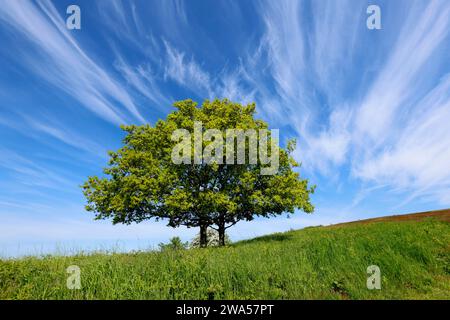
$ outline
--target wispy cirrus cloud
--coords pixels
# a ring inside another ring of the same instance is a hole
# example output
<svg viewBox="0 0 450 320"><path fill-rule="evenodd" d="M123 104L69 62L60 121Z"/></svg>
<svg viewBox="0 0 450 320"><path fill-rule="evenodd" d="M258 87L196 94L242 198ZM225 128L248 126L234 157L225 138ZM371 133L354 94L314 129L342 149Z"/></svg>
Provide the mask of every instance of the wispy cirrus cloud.
<svg viewBox="0 0 450 320"><path fill-rule="evenodd" d="M449 34L450 16L450 7L446 1L433 1L431 2L416 2L411 6L407 20L403 24L397 42L390 52L387 63L383 66L358 109L358 113L355 120L357 128L357 135L370 139L372 143L380 144L384 142L392 131L388 129L396 117L396 112L412 98L417 97L416 93L419 91L415 84L419 77L430 73L425 69L425 65Z"/></svg>
<svg viewBox="0 0 450 320"><path fill-rule="evenodd" d="M211 85L212 80L207 72L204 71L193 58L186 58L185 53L179 51L173 47L166 41L164 41L166 52L166 65L163 78L172 80L182 86L186 87L200 95L210 97L212 92Z"/></svg>
<svg viewBox="0 0 450 320"><path fill-rule="evenodd" d="M411 8L407 19L403 25L396 44L390 53L389 58L379 73L360 106L356 108L356 115L354 122L353 139L355 164L352 169L354 175L363 179L388 186L392 189L411 193L405 203L417 197L424 197L440 201L445 200L441 195L444 190L450 190L450 173L448 164L450 160L450 131L447 124L450 120L449 76L444 74L442 79L433 87L429 80L439 76L430 64L432 58L437 63L446 56L440 53L449 46L443 41L450 38L450 6L444 0L432 2L415 2ZM448 68L441 71L449 72Z"/></svg>
<svg viewBox="0 0 450 320"><path fill-rule="evenodd" d="M450 129L448 125L450 118L450 75L444 78L443 80L411 109L407 121L401 122L402 127L397 136L391 139L389 146L365 159L354 168L354 174L358 177L381 184L388 184L392 188L410 192L407 202L417 197L423 196L447 205L445 194L450 192L450 133Z"/></svg>
<svg viewBox="0 0 450 320"><path fill-rule="evenodd" d="M90 58L65 27L65 23L50 1L40 1L35 4L31 2L19 1L6 1L0 8L0 21L29 41L29 50L34 50L33 54L22 53L19 57L27 63L26 67L40 77L46 80L53 85L69 94L86 108L106 120L117 124L126 123L130 117L141 122L145 121L129 94L121 87L117 81ZM120 105L124 108L118 108L116 104Z"/></svg>
<svg viewBox="0 0 450 320"><path fill-rule="evenodd" d="M229 70L225 66L214 76L202 67L200 63L193 58L187 58L186 53L179 50L166 41L164 41L166 52L166 62L164 72L164 79L172 81L196 94L199 97L212 99L219 98L225 98L242 103L252 103L255 99L255 94L256 90L253 86L245 68L241 64L236 67Z"/></svg>
<svg viewBox="0 0 450 320"><path fill-rule="evenodd" d="M84 151L88 153L92 156L95 156L101 158L106 158L106 152L105 148L94 142L92 138L90 139L70 130L58 123L54 120L41 121L27 117L26 118L26 123L29 130L30 128L43 133L65 144L73 147L79 150Z"/></svg>
<svg viewBox="0 0 450 320"><path fill-rule="evenodd" d="M263 41L266 43L273 77L277 84L278 94L286 100L299 99L302 95L302 82L306 77L302 75L305 68L305 41L303 41L305 33L303 26L301 12L301 2L297 1L282 1L278 2L266 1L262 13L266 29L264 35Z"/></svg>
<svg viewBox="0 0 450 320"><path fill-rule="evenodd" d="M76 149L80 152L87 153L90 157L101 158L105 158L107 154L105 148L95 141L92 137L88 137L81 133L55 119L55 117L41 113L41 117L38 118L17 110L10 112L14 116L0 118L0 125L13 130L40 143L52 145L51 141L42 139L42 135L53 138L54 140ZM87 160L81 156L73 156L69 157L72 159L76 158L82 161ZM87 161L92 161L92 159L88 157Z"/></svg>
<svg viewBox="0 0 450 320"><path fill-rule="evenodd" d="M349 182L356 183L355 178L365 183L373 183L374 187L362 187L368 190L387 188L394 192L412 192L412 198L421 196L440 201L445 200L442 190L448 190L448 165L450 158L448 140L448 101L446 97L448 65L439 73L434 65L443 65L447 55L450 26L450 5L444 1L414 1L407 9L402 21L385 20L385 24L396 37L375 35L369 35L365 29L365 4L348 1L324 2L291 1L279 3L263 2L259 8L265 25L261 48L264 52L254 64L254 68L246 71L251 74L257 74L262 65L269 65L269 71L277 89L275 94L266 88L256 91L256 97L264 101L258 104L265 114L278 114L280 119L288 119L293 126L299 141L297 156L309 172L331 178L337 173ZM354 74L355 65L366 66L371 75L368 79L365 73ZM384 42L388 50L382 51L380 46L369 42L364 37ZM263 102L268 99L276 102L280 110L273 110ZM383 3L384 12L397 9L394 4ZM361 51L373 47L375 51L362 56ZM438 76L444 77L438 84L432 82ZM302 12L311 12L311 17L306 17ZM261 95L263 90L270 95ZM359 75L361 81L355 81Z"/></svg>
<svg viewBox="0 0 450 320"><path fill-rule="evenodd" d="M16 176L16 181L18 181L24 185L34 187L44 187L54 189L60 189L66 187L70 187L74 185L74 181L68 178L68 173L57 172L52 168L48 168L47 166L39 164L32 160L13 151L7 149L1 148L0 152L2 156L0 159L0 167L3 167L8 173Z"/></svg>
<svg viewBox="0 0 450 320"><path fill-rule="evenodd" d="M142 64L137 66L133 66L125 62L122 57L119 56L115 63L115 68L119 71L130 86L139 93L150 100L154 104L161 110L163 110L173 102L168 96L163 94L158 82L156 72L154 72L149 64Z"/></svg>

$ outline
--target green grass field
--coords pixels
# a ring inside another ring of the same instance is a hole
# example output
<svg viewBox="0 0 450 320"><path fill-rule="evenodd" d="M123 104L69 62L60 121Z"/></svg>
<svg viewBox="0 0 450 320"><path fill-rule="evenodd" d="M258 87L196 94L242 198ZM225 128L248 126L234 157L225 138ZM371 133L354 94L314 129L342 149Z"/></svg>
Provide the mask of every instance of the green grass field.
<svg viewBox="0 0 450 320"><path fill-rule="evenodd" d="M236 243L229 247L160 252L142 252L130 254L98 254L63 257L28 258L0 261L0 299L7 299L450 299L450 223L429 218L421 221L363 223L328 227L317 227L266 236ZM382 290L368 290L366 286L367 275L366 270L369 265L377 265L381 268ZM66 286L66 268L70 265L78 265L81 270L81 290L69 290Z"/></svg>

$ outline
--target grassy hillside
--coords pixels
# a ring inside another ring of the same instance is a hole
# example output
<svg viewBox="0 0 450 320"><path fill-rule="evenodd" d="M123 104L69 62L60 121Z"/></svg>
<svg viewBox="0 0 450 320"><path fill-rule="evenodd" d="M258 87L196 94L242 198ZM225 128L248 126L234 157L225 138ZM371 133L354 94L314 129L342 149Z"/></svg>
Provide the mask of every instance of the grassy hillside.
<svg viewBox="0 0 450 320"><path fill-rule="evenodd" d="M7 299L420 299L450 299L450 223L434 218L400 221L348 224L329 227L317 227L271 235L237 243L229 247L162 252L145 252L130 254L95 254L87 256L31 258L16 260L0 261L0 299ZM382 290L368 290L366 286L366 268L370 265L379 265L382 276ZM82 290L67 290L66 285L66 268L70 265L78 265L81 269Z"/></svg>

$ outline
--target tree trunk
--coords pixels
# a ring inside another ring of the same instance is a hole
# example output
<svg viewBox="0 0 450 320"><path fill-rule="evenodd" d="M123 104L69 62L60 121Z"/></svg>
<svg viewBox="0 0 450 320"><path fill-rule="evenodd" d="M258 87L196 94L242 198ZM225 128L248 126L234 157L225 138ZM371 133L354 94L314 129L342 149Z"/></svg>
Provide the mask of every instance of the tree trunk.
<svg viewBox="0 0 450 320"><path fill-rule="evenodd" d="M206 248L207 246L207 225L201 225L200 228L200 247L202 248Z"/></svg>
<svg viewBox="0 0 450 320"><path fill-rule="evenodd" d="M225 223L222 221L221 221L218 226L219 240L219 246L225 246Z"/></svg>

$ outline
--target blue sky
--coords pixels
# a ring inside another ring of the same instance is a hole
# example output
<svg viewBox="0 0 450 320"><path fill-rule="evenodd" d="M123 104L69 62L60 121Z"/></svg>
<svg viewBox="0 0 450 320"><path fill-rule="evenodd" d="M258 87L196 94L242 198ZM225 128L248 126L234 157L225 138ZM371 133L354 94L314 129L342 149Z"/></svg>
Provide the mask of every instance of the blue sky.
<svg viewBox="0 0 450 320"><path fill-rule="evenodd" d="M281 140L297 137L296 159L302 162L301 174L317 186L313 199L317 211L310 216L300 212L288 218L258 219L250 223L240 223L230 229L231 238L235 240L272 232L391 214L446 208L450 206L450 1L342 1L236 1L35 1L4 0L0 9L0 254L6 256L87 249L146 249L177 235L188 241L198 230L166 227L164 223L149 222L130 226L112 226L109 221L93 221L93 215L84 211L85 202L79 186L90 175L100 174L107 161L106 151L120 148L123 135L118 125L152 123L172 112L172 101L190 98L199 101L207 98L224 97L243 103L256 101L259 116L280 130ZM81 7L81 30L68 30L65 23L66 9L71 3ZM377 4L381 9L382 30L369 30L366 26L368 4Z"/></svg>

